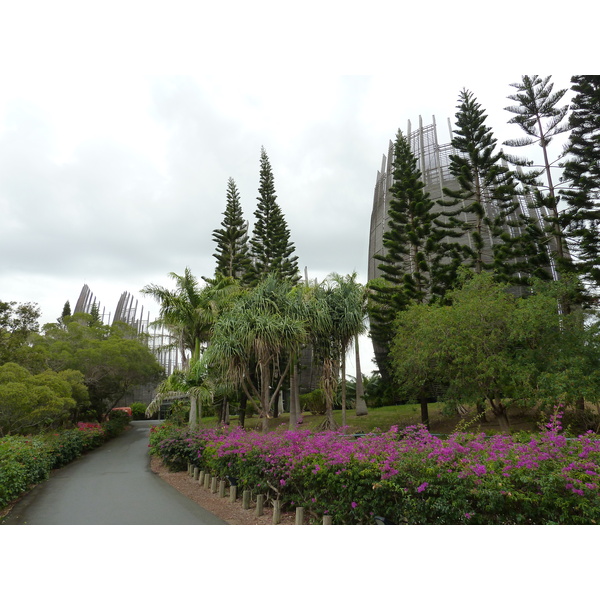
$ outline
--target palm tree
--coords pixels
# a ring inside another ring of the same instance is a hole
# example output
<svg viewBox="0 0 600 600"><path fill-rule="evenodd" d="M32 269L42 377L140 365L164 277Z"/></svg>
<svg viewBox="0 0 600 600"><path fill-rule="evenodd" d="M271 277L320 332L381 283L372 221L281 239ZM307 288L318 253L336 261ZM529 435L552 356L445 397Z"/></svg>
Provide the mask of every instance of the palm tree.
<svg viewBox="0 0 600 600"><path fill-rule="evenodd" d="M154 323L166 326L178 339L184 359L184 369L188 368L190 364L189 354L194 362L199 358L202 345L209 341L213 327L219 315L229 304L239 291L239 286L232 278L220 277L208 281L207 285L201 288L196 277L192 275L191 270L187 267L182 275L171 272L170 277L176 281L176 289L172 290L153 284L149 284L142 289L141 293L153 296L160 305L159 319Z"/></svg>
<svg viewBox="0 0 600 600"><path fill-rule="evenodd" d="M189 391L191 400L190 425L194 427L201 412L201 406L195 406L201 397L204 401L211 394L212 384L208 382L206 374L199 378L196 367L202 352L210 342L213 329L220 315L229 307L240 292L240 287L232 278L220 277L209 281L202 289L190 270L186 268L183 275L169 273L176 283L176 289L172 291L164 287L152 284L144 287L141 292L154 297L160 304L159 319L154 323L166 326L177 339L180 346L183 362L184 390L178 381L177 387L173 388L174 380L166 383L164 393L174 391ZM195 374L190 371L196 369Z"/></svg>
<svg viewBox="0 0 600 600"><path fill-rule="evenodd" d="M358 355L358 336L366 331L366 295L364 286L356 282L357 273L355 272L350 275L342 276L334 273L330 277L335 284L336 296L338 301L334 321L335 335L338 335L341 351L341 380L342 426L346 426L346 356L354 341L357 357ZM359 400L357 396L357 414L366 414L366 406L358 408ZM356 365L357 373L357 382L360 374L360 363L359 358Z"/></svg>
<svg viewBox="0 0 600 600"><path fill-rule="evenodd" d="M346 354L356 336L365 331L366 304L364 287L356 282L356 274L341 276L333 272L322 284L313 287L313 303L311 307L310 324L311 339L316 357L322 365L322 375L321 382L326 404L326 419L324 426L333 429L337 428L333 416L333 404L340 367L342 374L342 421L345 426L346 416L345 412L346 398L345 386Z"/></svg>

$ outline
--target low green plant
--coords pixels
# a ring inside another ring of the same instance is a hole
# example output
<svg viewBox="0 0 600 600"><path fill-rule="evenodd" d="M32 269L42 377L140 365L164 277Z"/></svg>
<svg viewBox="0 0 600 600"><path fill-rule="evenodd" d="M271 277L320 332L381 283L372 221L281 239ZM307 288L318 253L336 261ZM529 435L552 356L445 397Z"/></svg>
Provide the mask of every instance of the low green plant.
<svg viewBox="0 0 600 600"><path fill-rule="evenodd" d="M108 419L103 426L107 440L115 437L122 433L129 425L131 421L131 417L124 411L118 410L120 411L111 411L108 416Z"/></svg>
<svg viewBox="0 0 600 600"><path fill-rule="evenodd" d="M47 449L51 454L53 458L52 465L52 469L59 468L71 462L82 454L84 447L84 435L78 430L66 430L58 432L50 433L40 437L45 443Z"/></svg>
<svg viewBox="0 0 600 600"><path fill-rule="evenodd" d="M300 403L304 411L310 412L314 415L321 414L319 415L324 415L326 411L326 404L324 394L321 389L316 389L308 393L300 395Z"/></svg>
<svg viewBox="0 0 600 600"><path fill-rule="evenodd" d="M133 420L144 420L145 418L146 405L140 402L133 402L130 407L132 411L132 416Z"/></svg>
<svg viewBox="0 0 600 600"><path fill-rule="evenodd" d="M26 436L7 436L0 438L0 510L24 493L33 485L48 478L51 471L70 463L84 453L98 447L108 439L117 435L125 429L130 421L129 415L119 410L104 424L79 422L76 428L56 431L49 433Z"/></svg>
<svg viewBox="0 0 600 600"><path fill-rule="evenodd" d="M27 490L29 486L43 480L47 479L52 468L54 459L50 447L38 436L31 437L19 436L7 436L0 439L0 508L5 506Z"/></svg>

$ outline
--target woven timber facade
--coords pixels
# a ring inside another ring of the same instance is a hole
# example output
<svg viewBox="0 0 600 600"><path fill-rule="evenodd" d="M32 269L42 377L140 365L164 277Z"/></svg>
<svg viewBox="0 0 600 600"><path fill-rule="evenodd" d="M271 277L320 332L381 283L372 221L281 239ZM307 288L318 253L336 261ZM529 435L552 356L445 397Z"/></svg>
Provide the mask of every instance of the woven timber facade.
<svg viewBox="0 0 600 600"><path fill-rule="evenodd" d="M458 190L460 186L450 172L450 155L457 153L450 142L439 144L435 116L430 125L423 125L421 117L419 117L419 126L414 130L408 120L406 136L410 143L411 149L417 160L417 165L422 174L425 190L434 202L433 212L438 213L445 209L436 202L446 199L442 188ZM393 184L394 143L390 140L387 155L383 155L381 170L377 172L370 226L368 276L369 280L382 276L378 268L379 261L374 258L375 254L386 255L383 243L383 235L389 228L388 208L391 197L390 188ZM520 196L518 211L536 221L543 230L545 217L549 216L547 209L530 208L532 198L528 196ZM492 249L494 241L490 236L484 239L484 260L492 262ZM473 248L471 237L468 232L455 241ZM495 212L494 204L486 201L485 208L488 216L493 217ZM551 264L550 269L552 278L557 279L556 269ZM452 139L452 130L448 120L450 139ZM472 214L465 217L467 219L476 219ZM519 231L511 231L513 235Z"/></svg>

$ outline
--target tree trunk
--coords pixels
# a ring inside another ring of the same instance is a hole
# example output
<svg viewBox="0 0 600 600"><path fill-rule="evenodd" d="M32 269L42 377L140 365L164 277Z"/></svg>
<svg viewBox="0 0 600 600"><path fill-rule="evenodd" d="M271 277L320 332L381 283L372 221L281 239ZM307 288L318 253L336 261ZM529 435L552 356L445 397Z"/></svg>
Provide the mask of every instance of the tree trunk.
<svg viewBox="0 0 600 600"><path fill-rule="evenodd" d="M326 413L326 419L323 425L327 429L335 430L336 426L333 415L333 405L334 383L333 379L335 371L334 366L334 361L331 359L326 359L323 364L322 386L325 399Z"/></svg>
<svg viewBox="0 0 600 600"><path fill-rule="evenodd" d="M356 374L356 397L355 412L357 416L366 416L368 412L366 403L364 399L364 388L360 362L360 356L358 340L358 335L355 335L355 352Z"/></svg>
<svg viewBox="0 0 600 600"><path fill-rule="evenodd" d="M421 412L421 421L424 426L428 429L429 429L429 420L428 405L427 398L422 398L420 402Z"/></svg>
<svg viewBox="0 0 600 600"><path fill-rule="evenodd" d="M298 389L298 368L296 358L292 356L293 363L290 378L290 399L289 420L288 429L293 432L296 428L298 420L297 393Z"/></svg>
<svg viewBox="0 0 600 600"><path fill-rule="evenodd" d="M240 401L238 417L238 423L241 428L244 428L245 424L245 417L247 405L247 398L245 394L241 394Z"/></svg>
<svg viewBox="0 0 600 600"><path fill-rule="evenodd" d="M343 351L341 362L341 393L342 415L342 427L346 427L346 359L345 354Z"/></svg>
<svg viewBox="0 0 600 600"><path fill-rule="evenodd" d="M229 425L229 402L227 398L223 398L222 403L221 401L220 419L220 423L223 425Z"/></svg>
<svg viewBox="0 0 600 600"><path fill-rule="evenodd" d="M494 415L497 419L502 433L510 434L510 426L506 406L503 405L501 401L497 400L495 401L490 398L489 400Z"/></svg>
<svg viewBox="0 0 600 600"><path fill-rule="evenodd" d="M261 364L260 368L261 376L261 416L260 414L262 433L266 432L268 429L268 422L271 396L270 395L271 372L269 362Z"/></svg>
<svg viewBox="0 0 600 600"><path fill-rule="evenodd" d="M193 430L197 429L198 425L198 399L194 397L190 397L190 405L189 424L189 428Z"/></svg>

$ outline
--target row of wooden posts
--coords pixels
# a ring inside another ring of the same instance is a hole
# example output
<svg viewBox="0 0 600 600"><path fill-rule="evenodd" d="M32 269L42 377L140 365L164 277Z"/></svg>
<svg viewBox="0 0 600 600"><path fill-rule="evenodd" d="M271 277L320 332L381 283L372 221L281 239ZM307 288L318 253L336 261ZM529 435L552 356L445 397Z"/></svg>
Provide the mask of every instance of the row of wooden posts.
<svg viewBox="0 0 600 600"><path fill-rule="evenodd" d="M217 493L220 498L226 497L226 481L210 474L188 463L188 475L198 481L205 489L209 490L213 493ZM256 516L262 516L264 513L264 508L265 494L256 494L255 512ZM281 521L281 500L273 500L273 524L279 524ZM250 510L250 505L251 495L249 490L243 490L242 495L242 509ZM295 524L300 525L304 524L304 507L296 507ZM236 485L229 485L229 501L232 503L237 500L238 492ZM332 525L332 520L331 515L323 515L323 525Z"/></svg>

